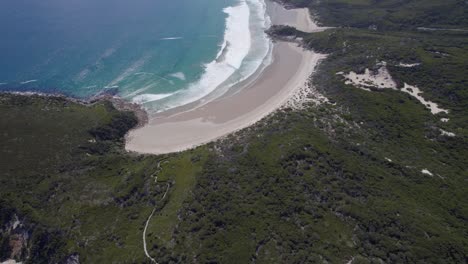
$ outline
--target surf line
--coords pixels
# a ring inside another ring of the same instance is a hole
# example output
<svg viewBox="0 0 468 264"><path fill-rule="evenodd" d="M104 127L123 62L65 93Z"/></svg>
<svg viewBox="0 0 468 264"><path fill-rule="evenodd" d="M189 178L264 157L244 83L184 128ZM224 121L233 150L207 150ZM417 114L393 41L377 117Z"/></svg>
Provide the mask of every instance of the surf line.
<svg viewBox="0 0 468 264"><path fill-rule="evenodd" d="M147 249L146 236L147 229L150 221L154 214L156 210L156 207L154 207L151 214L150 215L147 220L145 226L143 233L143 242L145 255L154 263L158 263L155 259L151 257ZM161 200L159 201L163 201L165 198L168 192L170 186L168 182L167 187L167 188ZM159 167L159 164L158 165Z"/></svg>

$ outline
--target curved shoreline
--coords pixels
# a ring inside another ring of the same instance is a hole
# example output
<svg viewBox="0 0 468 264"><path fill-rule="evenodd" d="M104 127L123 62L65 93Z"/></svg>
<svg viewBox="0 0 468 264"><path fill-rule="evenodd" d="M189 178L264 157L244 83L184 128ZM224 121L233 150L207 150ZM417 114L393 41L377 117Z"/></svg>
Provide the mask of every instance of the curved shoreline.
<svg viewBox="0 0 468 264"><path fill-rule="evenodd" d="M223 95L223 93L239 82L256 72L268 58L271 43L264 31L270 27L266 8L265 0L239 0L238 3L228 6L222 10L227 15L223 42L219 44L220 48L215 58L209 62L203 63L204 71L198 79L188 82L185 88L176 91L168 94L150 93L146 93L140 94L132 98L133 102L144 104L146 109L150 115L155 115L168 111L172 109L194 104L196 102L211 100Z"/></svg>
<svg viewBox="0 0 468 264"><path fill-rule="evenodd" d="M194 109L179 109L165 113L158 114L152 117L146 126L133 130L127 135L126 150L140 153L161 154L183 151L207 143L254 124L283 105L302 87L306 85L310 76L324 55L305 50L292 43L278 42L273 45L273 62L268 66L252 81L246 81L239 84L239 92L223 96ZM268 8L273 24L281 23L285 20L295 21L295 26L302 29L315 30L320 29L312 21L302 19L307 9L287 10L283 8L274 7L268 2Z"/></svg>

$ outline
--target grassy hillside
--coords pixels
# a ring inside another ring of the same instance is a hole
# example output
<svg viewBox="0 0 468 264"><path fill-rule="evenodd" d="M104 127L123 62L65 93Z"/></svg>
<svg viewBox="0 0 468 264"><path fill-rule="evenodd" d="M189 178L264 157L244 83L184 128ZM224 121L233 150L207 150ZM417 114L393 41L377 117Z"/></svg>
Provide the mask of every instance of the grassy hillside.
<svg viewBox="0 0 468 264"><path fill-rule="evenodd" d="M0 234L1 248L0 261L13 257L19 260L27 260L31 263L58 263L78 254L81 263L132 263L145 261L142 238L145 221L154 207L164 205L158 203L171 177L155 182L154 176L158 171L158 163L163 159L171 161L168 157L150 157L125 154L122 150L124 134L137 123L133 114L115 110L109 103L98 103L91 106L85 106L60 98L29 97L4 94L0 96L1 157L0 170L0 204L2 227ZM21 221L19 227L11 231L11 225L17 220Z"/></svg>

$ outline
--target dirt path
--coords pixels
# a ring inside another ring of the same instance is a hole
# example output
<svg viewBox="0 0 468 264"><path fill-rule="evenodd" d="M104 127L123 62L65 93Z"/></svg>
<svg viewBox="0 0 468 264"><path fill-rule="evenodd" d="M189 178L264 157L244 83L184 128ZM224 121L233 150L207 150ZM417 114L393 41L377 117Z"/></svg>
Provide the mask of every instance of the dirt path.
<svg viewBox="0 0 468 264"><path fill-rule="evenodd" d="M146 236L147 229L150 221L154 214L156 210L156 206L152 211L146 222L143 234L143 242L145 255L154 263L158 263L155 259L151 257L147 249ZM171 185L167 184L167 188L161 200L162 201L164 200L168 192L170 186ZM158 166L159 168L159 163Z"/></svg>

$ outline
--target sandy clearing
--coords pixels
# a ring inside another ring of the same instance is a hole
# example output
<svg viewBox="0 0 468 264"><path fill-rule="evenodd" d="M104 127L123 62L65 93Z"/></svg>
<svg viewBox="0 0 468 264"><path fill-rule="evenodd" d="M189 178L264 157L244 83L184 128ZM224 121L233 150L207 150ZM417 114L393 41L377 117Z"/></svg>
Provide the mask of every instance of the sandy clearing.
<svg viewBox="0 0 468 264"><path fill-rule="evenodd" d="M378 64L380 67L377 72L373 72L366 68L364 74L359 74L352 71L347 74L341 72L337 72L336 75L341 75L345 77L345 84L349 84L361 89L368 91L371 91L371 88L384 89L389 89L398 90L397 85L388 71L385 61ZM404 87L400 89L403 92L407 93L418 100L422 104L434 114L444 113L448 114L449 110L439 107L438 104L425 99L421 94L424 94L418 87L404 83ZM445 122L444 120L441 121Z"/></svg>
<svg viewBox="0 0 468 264"><path fill-rule="evenodd" d="M415 86L409 85L406 83L404 83L404 87L400 90L409 94L418 100L422 104L431 111L432 114L444 113L448 114L449 112L448 110L440 108L436 103L427 100L420 95L423 93L419 88Z"/></svg>
<svg viewBox="0 0 468 264"><path fill-rule="evenodd" d="M331 27L322 27L318 26L316 22L312 18L310 14L309 9L305 8L295 9L286 9L281 5L275 2L267 2L267 10L271 17L272 24L277 25L287 25L292 26L304 32L319 32L329 28Z"/></svg>
<svg viewBox="0 0 468 264"><path fill-rule="evenodd" d="M421 173L431 176L433 176L433 175L429 170L425 169L421 170Z"/></svg>

